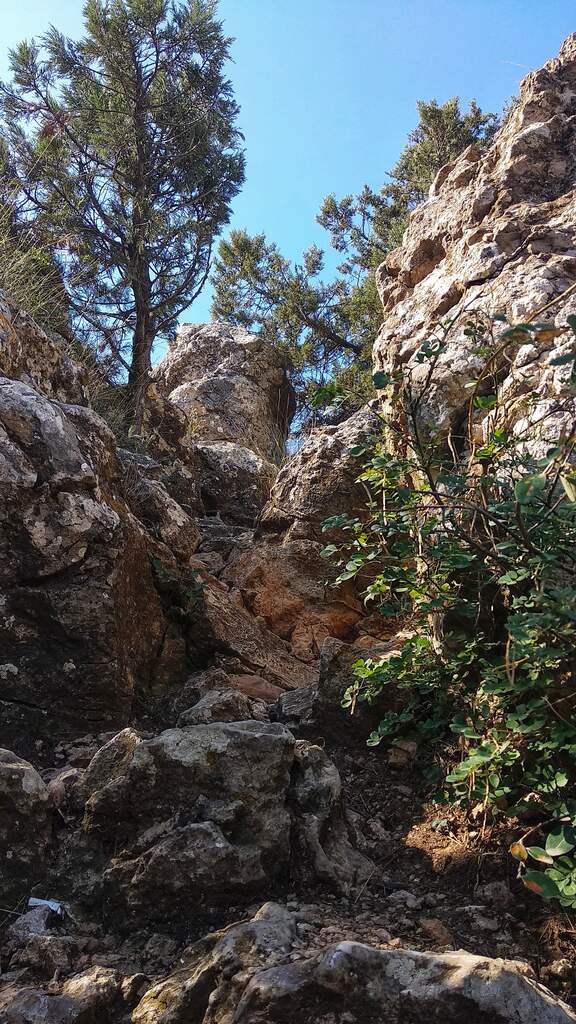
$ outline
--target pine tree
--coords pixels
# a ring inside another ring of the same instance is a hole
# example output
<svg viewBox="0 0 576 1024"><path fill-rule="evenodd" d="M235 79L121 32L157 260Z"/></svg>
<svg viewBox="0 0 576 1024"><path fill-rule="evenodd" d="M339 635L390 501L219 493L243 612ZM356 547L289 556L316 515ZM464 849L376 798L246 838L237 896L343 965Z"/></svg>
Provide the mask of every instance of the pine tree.
<svg viewBox="0 0 576 1024"><path fill-rule="evenodd" d="M198 0L88 0L84 8L85 37L75 43L53 28L37 43L23 43L11 54L12 84L2 86L4 132L9 146L21 203L58 257L75 323L103 351L110 350L127 371L135 425L139 426L154 341L172 334L179 315L194 300L207 280L213 243L230 216L230 204L244 180L244 160L236 122L238 109L224 71L230 45L214 15L214 4Z"/></svg>
<svg viewBox="0 0 576 1024"><path fill-rule="evenodd" d="M344 379L348 392L351 377L369 382L370 349L378 330L381 316L373 271L391 250L400 244L410 210L424 199L437 171L471 144L486 148L498 127L495 114L484 114L473 100L467 112L462 114L457 97L440 106L436 101L418 103L419 122L385 184L377 193L366 185L357 196L348 195L339 200L332 194L324 200L317 221L329 232L331 246L343 256L336 278L326 282L323 273L324 254L316 245L305 253L301 264L291 265L263 235L251 237L244 231L236 230L220 243L212 281L214 287L213 316L262 332L277 345L285 346L298 370L297 381L304 397L329 380ZM358 395L358 402L365 398L365 392Z"/></svg>

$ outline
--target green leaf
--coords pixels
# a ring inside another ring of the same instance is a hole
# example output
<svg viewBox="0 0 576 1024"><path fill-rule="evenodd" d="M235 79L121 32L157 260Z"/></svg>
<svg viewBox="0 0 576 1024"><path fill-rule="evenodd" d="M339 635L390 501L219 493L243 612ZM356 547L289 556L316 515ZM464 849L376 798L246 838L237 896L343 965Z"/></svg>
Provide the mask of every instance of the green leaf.
<svg viewBox="0 0 576 1024"><path fill-rule="evenodd" d="M510 570L498 578L497 581L500 584L507 584L512 585L527 579L531 577L531 573L530 570L521 568L522 569L516 569Z"/></svg>
<svg viewBox="0 0 576 1024"><path fill-rule="evenodd" d="M332 557L336 553L338 552L338 548L335 544L330 544L323 548L320 553L320 556L327 559Z"/></svg>
<svg viewBox="0 0 576 1024"><path fill-rule="evenodd" d="M476 408L481 410L486 409L488 410L494 408L496 405L497 399L496 395L489 395L485 396L476 396L473 401L473 406Z"/></svg>
<svg viewBox="0 0 576 1024"><path fill-rule="evenodd" d="M550 832L547 837L545 847L546 853L553 857L557 857L566 853L572 850L576 844L572 839L571 830L563 826L561 826Z"/></svg>
<svg viewBox="0 0 576 1024"><path fill-rule="evenodd" d="M549 877L546 872L532 871L528 870L522 875L522 881L525 887L541 896L545 899L552 899L559 898L560 894L559 888L552 878Z"/></svg>
<svg viewBox="0 0 576 1024"><path fill-rule="evenodd" d="M547 479L544 474L533 474L535 475L525 476L515 484L515 495L518 502L523 505L528 504L546 488Z"/></svg>
<svg viewBox="0 0 576 1024"><path fill-rule="evenodd" d="M536 846L526 847L527 853L535 860L540 863L552 865L554 862L553 858L543 848Z"/></svg>
<svg viewBox="0 0 576 1024"><path fill-rule="evenodd" d="M375 388L379 390L384 388L388 386L394 380L393 376L389 373L382 371L376 371L372 376L373 383Z"/></svg>

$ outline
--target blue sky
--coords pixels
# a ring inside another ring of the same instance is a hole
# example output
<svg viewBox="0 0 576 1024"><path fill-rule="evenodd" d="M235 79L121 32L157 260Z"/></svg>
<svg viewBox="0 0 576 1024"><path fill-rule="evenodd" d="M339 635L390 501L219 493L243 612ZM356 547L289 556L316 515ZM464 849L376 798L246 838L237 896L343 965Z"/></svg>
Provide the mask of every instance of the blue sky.
<svg viewBox="0 0 576 1024"><path fill-rule="evenodd" d="M416 102L418 98L445 100L458 93L465 102L474 97L483 109L498 111L517 89L520 77L554 55L564 37L576 29L576 8L567 0L220 0L219 13L228 34L235 38L229 72L242 110L239 124L246 137L247 181L235 204L232 225L266 233L288 257L295 258L313 241L324 245L327 236L314 222L323 196L333 191L337 196L358 191L365 182L377 188L394 163L416 118ZM22 39L43 33L50 22L73 37L81 32L81 0L29 0L23 5L11 4L0 16L0 77L7 76L7 49ZM210 298L203 293L185 319L198 322L208 318Z"/></svg>

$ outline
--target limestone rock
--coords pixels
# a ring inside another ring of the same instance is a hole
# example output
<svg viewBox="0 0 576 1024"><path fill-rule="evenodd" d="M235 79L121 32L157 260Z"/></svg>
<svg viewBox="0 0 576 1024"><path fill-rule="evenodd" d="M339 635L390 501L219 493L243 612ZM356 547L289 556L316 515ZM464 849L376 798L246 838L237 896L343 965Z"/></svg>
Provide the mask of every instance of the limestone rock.
<svg viewBox="0 0 576 1024"><path fill-rule="evenodd" d="M50 933L50 927L53 921L57 920L57 916L48 905L34 907L15 919L6 930L6 935L8 942L20 945L34 936L42 936Z"/></svg>
<svg viewBox="0 0 576 1024"><path fill-rule="evenodd" d="M102 883L92 894L82 868L75 882L77 897L104 899L106 904L143 919L160 919L185 924L187 919L200 920L211 907L226 906L231 899L242 900L272 885L289 862L290 816L286 798L295 740L283 726L255 721L203 724L167 730L154 738L140 741L126 729L94 757L80 785L85 804L80 831L72 838L67 852L74 871L79 849L89 843L94 872L100 864ZM110 835L115 836L116 852L110 848Z"/></svg>
<svg viewBox="0 0 576 1024"><path fill-rule="evenodd" d="M233 442L246 447L270 462L277 461L283 450L283 444L293 411L293 398L280 355L272 346L241 328L234 328L226 324L212 323L205 325L180 325L174 343L155 371L156 384L187 417L195 433L203 442Z"/></svg>
<svg viewBox="0 0 576 1024"><path fill-rule="evenodd" d="M363 510L366 498L364 489L356 481L362 466L349 451L367 437L380 431L381 423L377 412L368 406L336 426L323 427L312 431L300 450L288 460L280 472L261 518L262 528L267 531L284 533L287 538L308 538L325 543L322 527L323 520L340 513L355 515Z"/></svg>
<svg viewBox="0 0 576 1024"><path fill-rule="evenodd" d="M55 336L49 337L34 321L31 316L8 300L5 295L0 295L0 371L7 377L19 380L51 398L61 401L82 404L86 403L85 369L68 354L64 340Z"/></svg>
<svg viewBox="0 0 576 1024"><path fill-rule="evenodd" d="M392 1016L400 1009L402 1024L419 1024L439 1018L449 1024L483 1024L488 1020L505 1024L516 1024L528 1020L541 1024L569 1024L576 1019L570 1008L535 981L531 969L523 963L485 958L464 952L433 954L397 949L376 949L354 942L342 942L323 951L319 956L303 962L264 969L253 974L245 988L234 1016L234 1024L253 1024L260 1019L279 1023L284 1020L288 1002L292 1014L304 1015L309 1024L320 1024L329 1012L349 1012L368 1024L379 1024L387 1007ZM233 1019L212 1009L204 1016L204 1024L227 1024Z"/></svg>
<svg viewBox="0 0 576 1024"><path fill-rule="evenodd" d="M158 398L151 397L151 404L168 403L186 422L185 435L179 438L179 444L194 452L200 469L198 483L202 501L208 513L217 511L232 522L250 524L267 499L284 451L284 443L294 410L294 397L280 354L269 344L242 329L219 323L204 325L180 325L174 344L156 369L154 386Z"/></svg>
<svg viewBox="0 0 576 1024"><path fill-rule="evenodd" d="M52 836L52 810L46 785L32 765L8 750L0 749L0 872L2 897L10 907L25 897L29 897L32 886L44 878L46 871L46 864Z"/></svg>
<svg viewBox="0 0 576 1024"><path fill-rule="evenodd" d="M206 724L219 721L243 721L253 719L266 722L269 718L265 702L261 700L252 700L240 691L232 689L210 691L204 696L192 707L182 713L179 717L177 725L181 727L188 725Z"/></svg>
<svg viewBox="0 0 576 1024"><path fill-rule="evenodd" d="M403 694L384 694L387 703L385 709L382 701L370 706L358 701L353 711L342 708L342 699L346 690L355 680L352 665L367 653L377 657L383 653L383 648L373 641L370 652L363 651L334 637L327 637L323 644L319 660L319 678L316 686L293 693L281 694L272 711L272 718L285 724L300 737L313 737L321 735L348 745L358 743L365 744L367 735L376 727L384 711L392 707L391 701L400 706Z"/></svg>
<svg viewBox="0 0 576 1024"><path fill-rule="evenodd" d="M202 500L207 512L214 511L229 521L238 524L251 525L267 500L278 471L277 466L243 444L226 441L207 442L203 440L195 446L200 460L200 476Z"/></svg>
<svg viewBox="0 0 576 1024"><path fill-rule="evenodd" d="M440 954L416 952L398 948L378 949L356 942L342 942L296 959L288 955L297 935L298 916L275 904L266 904L252 920L208 936L187 951L184 966L148 990L131 1015L131 1024L187 1024L193 1018L201 1024L256 1024L263 1021L279 1024L301 1018L307 1024L357 1020L367 1024L381 1024L386 1020L417 1024L439 1019L451 1024L484 1024L489 1020L505 1024L518 1024L529 1020L539 1024L571 1024L576 1018L568 1006L535 981L531 968L523 963L479 957L462 951Z"/></svg>
<svg viewBox="0 0 576 1024"><path fill-rule="evenodd" d="M316 662L326 636L333 636L351 640L356 636L356 627L363 617L363 606L352 582L334 588L335 567L320 554L332 535L322 533L322 523L328 517L341 513L360 514L365 504L365 491L355 482L361 468L350 452L351 448L379 428L380 419L372 409L366 408L339 425L313 431L300 450L289 458L279 473L268 501L261 514L253 544L232 545L220 578L239 589L245 606L272 631L287 641L292 653L303 661Z"/></svg>
<svg viewBox="0 0 576 1024"><path fill-rule="evenodd" d="M9 963L10 970L26 970L26 972L33 972L35 976L50 981L56 972L69 974L78 955L78 945L72 936L51 934L53 935L38 935L30 937L12 956Z"/></svg>
<svg viewBox="0 0 576 1024"><path fill-rule="evenodd" d="M188 563L198 547L200 539L200 533L195 522L171 496L160 480L151 479L147 473L142 471L132 453L119 453L123 468L122 479L122 491L127 504L133 513L145 526L150 533L166 545L179 561Z"/></svg>
<svg viewBox="0 0 576 1024"><path fill-rule="evenodd" d="M282 689L290 689L313 684L317 677L315 668L293 656L287 643L266 628L264 624L256 621L236 598L222 587L207 586L204 590L196 615L189 627L190 645L199 651L238 658L245 671L256 673Z"/></svg>
<svg viewBox="0 0 576 1024"><path fill-rule="evenodd" d="M3 740L27 755L38 737L54 742L54 720L62 733L86 733L86 723L119 725L127 719L136 687L148 688L152 674L162 662L167 626L150 571L148 538L143 527L129 512L121 497L121 473L112 432L91 409L51 401L27 384L0 377L0 616L0 705L3 718Z"/></svg>
<svg viewBox="0 0 576 1024"><path fill-rule="evenodd" d="M262 701L269 703L277 699L283 691L281 688L263 677L255 673L236 673L232 672L228 677L231 686L242 694L257 701Z"/></svg>
<svg viewBox="0 0 576 1024"><path fill-rule="evenodd" d="M471 147L439 172L428 199L412 213L401 248L391 254L377 273L385 320L374 350L376 369L410 372L413 394L422 394L418 411L421 431L441 438L459 429L471 395L466 385L476 378L485 361L474 339L464 333L472 314L505 315L512 324L532 318L564 326L568 315L576 312L575 291L548 310L544 307L576 283L576 230L573 152L576 127L576 34L567 38L557 57L523 79L518 102L485 155ZM573 349L573 332L563 329L540 336L536 345L519 338L508 346L506 364L502 369L498 403L501 412L533 445L559 433L564 423L573 422L574 406L567 365L553 366L553 358ZM424 340L443 337L441 322L452 324L430 382L426 381L429 364L417 362L416 352ZM528 394L536 398L529 423L524 419L523 398ZM473 413L480 437L489 413Z"/></svg>
<svg viewBox="0 0 576 1024"><path fill-rule="evenodd" d="M6 985L0 995L0 1013L3 1024L113 1024L123 1018L139 1000L147 984L144 976L123 977L120 973L104 967L95 966L68 979L61 985L49 992L29 986L21 987L16 983Z"/></svg>
<svg viewBox="0 0 576 1024"><path fill-rule="evenodd" d="M157 921L175 934L198 929L209 919L266 892L286 885L289 875L323 883L336 891L348 891L365 880L373 865L356 851L354 835L348 824L338 771L320 748L298 743L283 725L255 719L255 701L249 701L252 720L187 724L191 713L181 716L181 724L147 740L126 728L97 752L85 771L72 780L65 804L69 829L61 842L54 874L65 888L64 896L94 912L137 922ZM230 690L211 694L220 701L241 695ZM203 699L206 711L210 692Z"/></svg>
<svg viewBox="0 0 576 1024"><path fill-rule="evenodd" d="M131 1024L185 1024L193 1012L199 1023L208 1019L219 1020L219 1016L207 1018L210 998L220 989L220 997L229 1000L233 997L230 988L239 996L241 992L243 972L258 968L270 959L286 958L296 935L297 918L280 905L270 903L264 905L251 920L209 935L189 950L184 967L149 989L134 1010L131 1019ZM238 985L225 981L226 977L233 978L238 973ZM233 1019L222 1015L222 1021Z"/></svg>
<svg viewBox="0 0 576 1024"><path fill-rule="evenodd" d="M355 624L362 618L362 604L350 585L333 588L334 568L320 555L323 545L310 539L280 540L263 536L255 544L234 550L220 575L221 579L238 588L246 607L256 616L262 619L270 630L287 641L293 654L305 662L316 662L324 641L328 636L353 637Z"/></svg>
<svg viewBox="0 0 576 1024"><path fill-rule="evenodd" d="M309 874L327 883L337 891L348 892L352 887L366 882L374 866L355 847L355 834L346 814L339 772L320 746L300 740L296 744L290 794L292 806L296 812L294 818L295 842L300 846L294 856L295 872Z"/></svg>

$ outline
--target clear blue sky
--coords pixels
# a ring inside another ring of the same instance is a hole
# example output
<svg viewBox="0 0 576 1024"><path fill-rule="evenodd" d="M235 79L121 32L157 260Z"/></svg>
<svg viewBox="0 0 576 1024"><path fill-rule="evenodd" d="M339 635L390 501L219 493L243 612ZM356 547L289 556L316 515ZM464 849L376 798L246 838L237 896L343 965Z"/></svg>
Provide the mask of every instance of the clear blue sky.
<svg viewBox="0 0 576 1024"><path fill-rule="evenodd" d="M394 163L416 118L415 109L417 98L445 100L458 93L465 102L474 97L483 109L498 111L517 88L520 77L555 54L563 38L576 28L576 9L572 0L220 0L219 11L228 34L234 37L230 72L242 110L239 124L246 137L247 179L242 194L236 199L233 224L253 232L263 231L292 259L313 241L324 244L327 236L314 222L322 198L331 191L339 195L358 191L365 182L377 188ZM82 0L28 0L24 4L6 4L0 18L0 77L7 76L7 49L21 39L41 34L51 21L72 37L81 33ZM203 294L190 311L187 320L200 321L209 318L209 294Z"/></svg>

